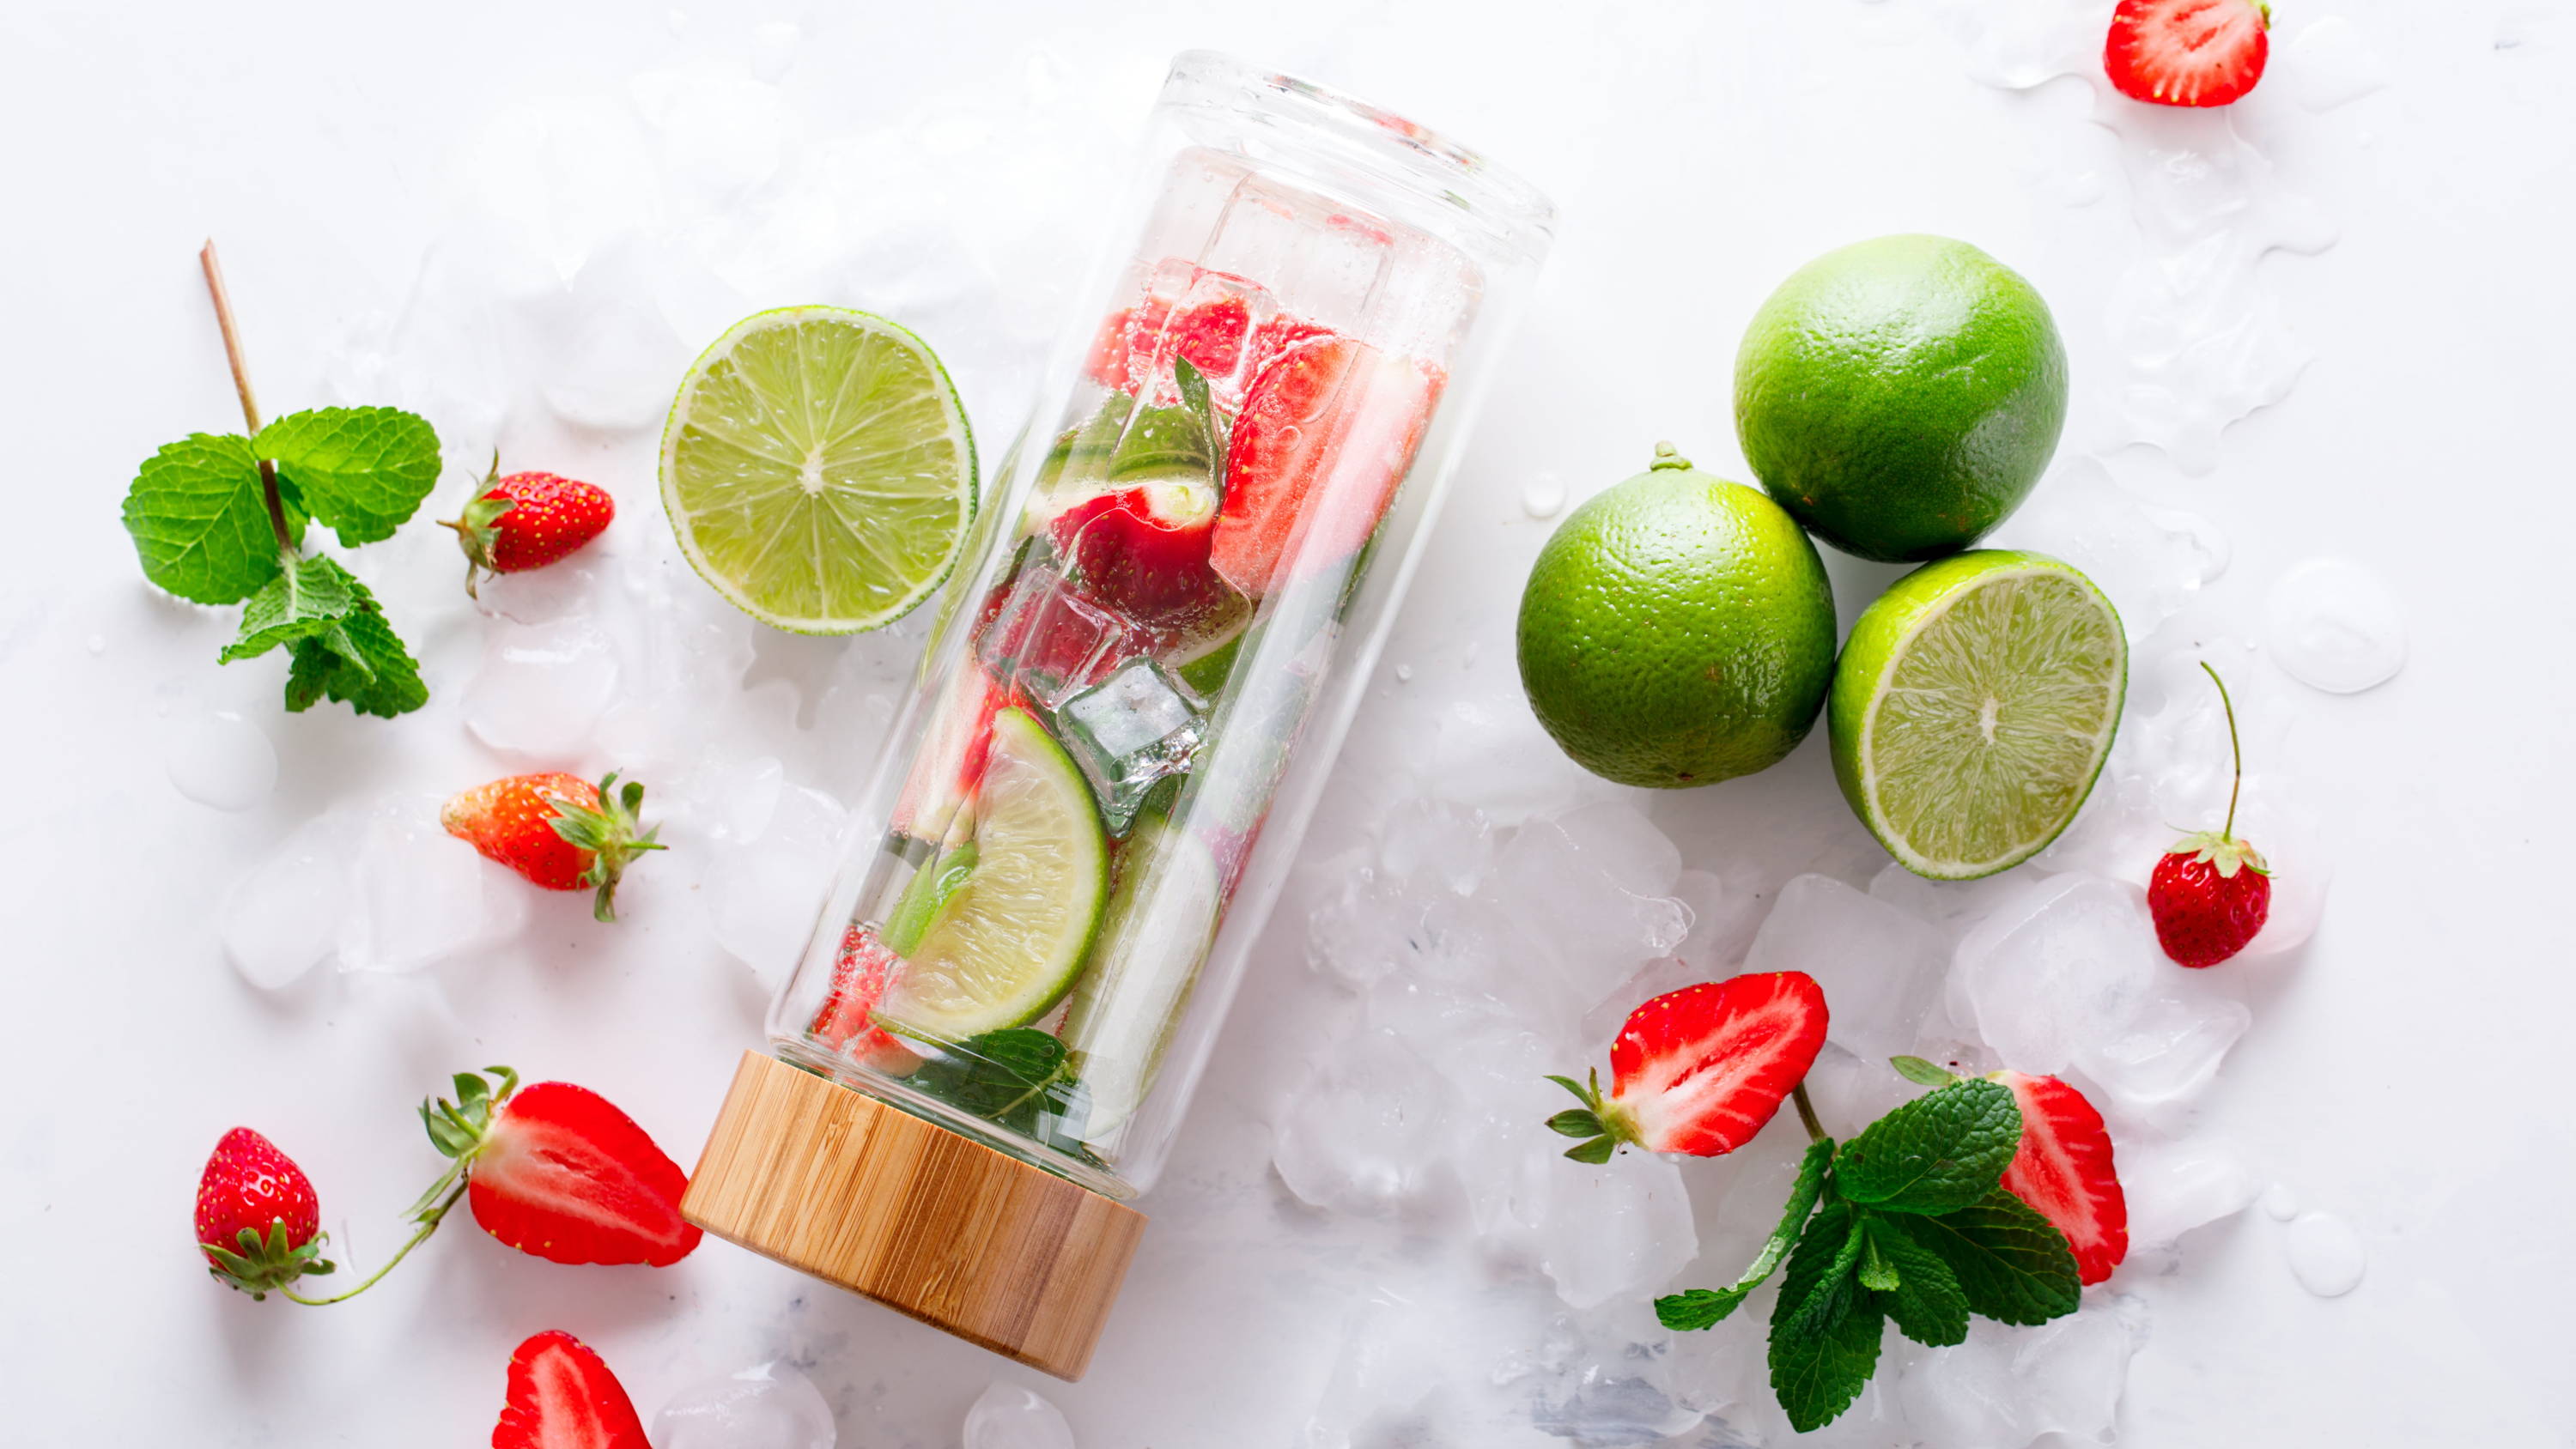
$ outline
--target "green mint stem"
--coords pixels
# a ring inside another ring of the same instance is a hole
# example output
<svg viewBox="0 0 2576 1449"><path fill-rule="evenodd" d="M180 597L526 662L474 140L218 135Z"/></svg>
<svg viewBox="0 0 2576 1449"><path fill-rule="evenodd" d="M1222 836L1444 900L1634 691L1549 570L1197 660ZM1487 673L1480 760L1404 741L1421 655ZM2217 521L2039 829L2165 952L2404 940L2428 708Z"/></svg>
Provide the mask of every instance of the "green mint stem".
<svg viewBox="0 0 2576 1449"><path fill-rule="evenodd" d="M1826 1140L1827 1135L1824 1130L1801 1081L1792 1091L1792 1097L1803 1125L1810 1135L1811 1142L1820 1142Z"/></svg>
<svg viewBox="0 0 2576 1449"><path fill-rule="evenodd" d="M327 1306L345 1301L363 1292L383 1278L415 1248L433 1234L447 1213L464 1194L467 1184L460 1178L456 1185L433 1210L423 1215L419 1227L400 1249L366 1278L344 1292L324 1298L307 1298L295 1293L291 1287L281 1287L278 1291L290 1301L307 1306Z"/></svg>
<svg viewBox="0 0 2576 1449"><path fill-rule="evenodd" d="M200 259L246 425L246 436L256 439L263 427L219 260L213 241L207 240L201 248ZM261 459L259 465L265 505L282 558L291 567L296 554L284 511L273 460Z"/></svg>

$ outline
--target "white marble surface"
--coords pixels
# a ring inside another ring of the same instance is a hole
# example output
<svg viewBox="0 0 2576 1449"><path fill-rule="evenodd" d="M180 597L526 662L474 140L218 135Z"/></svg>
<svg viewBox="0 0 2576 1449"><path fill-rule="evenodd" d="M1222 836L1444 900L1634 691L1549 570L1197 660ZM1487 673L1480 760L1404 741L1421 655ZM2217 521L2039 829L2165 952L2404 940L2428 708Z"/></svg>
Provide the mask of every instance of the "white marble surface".
<svg viewBox="0 0 2576 1449"><path fill-rule="evenodd" d="M455 1225L368 1299L316 1313L210 1286L182 1236L197 1168L225 1126L260 1125L312 1170L345 1255L372 1262L433 1165L410 1108L451 1069L498 1060L606 1090L684 1160L694 1154L765 991L718 942L722 770L847 797L917 635L830 642L723 633L742 693L704 711L706 777L667 790L705 847L640 866L627 925L598 931L572 899L510 900L497 947L413 976L321 971L270 995L226 967L214 918L247 863L335 802L440 793L520 762L469 729L464 698L499 624L466 606L444 536L418 524L367 562L440 697L401 724L278 713L276 661L216 668L228 621L149 591L115 515L133 466L163 440L237 421L191 253L219 237L271 410L347 397L428 407L460 460L490 447L610 486L626 509L589 586L616 599L621 698L646 697L674 621L726 628L660 541L647 426L685 355L748 304L851 299L918 323L959 366L980 431L999 447L1090 231L1081 204L1115 176L1169 51L1211 44L1331 81L1483 146L1559 199L1562 240L1191 1123L1118 1318L1086 1382L1045 1386L1085 1445L1335 1444L1306 1425L1353 1381L1345 1350L1371 1302L1498 1281L1488 1334L1543 1334L1545 1283L1481 1260L1434 1197L1385 1220L1321 1214L1292 1200L1269 1164L1278 1103L1351 1010L1344 988L1305 967L1305 919L1399 795L1438 793L1512 818L1618 792L1578 782L1531 740L1471 771L1429 747L1462 699L1511 716L1510 607L1540 538L1524 491L1584 497L1635 469L1658 437L1736 473L1726 390L1735 336L1773 280L1827 246L1897 229L1960 234L2025 269L2065 321L2080 392L2063 464L2205 520L2229 557L2159 634L2164 647L2259 641L2273 584L2311 557L2351 558L2390 582L2411 650L2393 682L2347 697L2304 689L2255 651L2233 656L2341 860L2322 931L2244 978L2254 1025L2192 1111L2192 1141L2226 1143L2269 1197L2111 1285L2146 1332L2117 1415L2120 1442L2138 1447L2576 1443L2564 1372L2574 1140L2564 1124L2566 719L2561 542L2576 532L2562 436L2576 318L2576 11L2531 0L2284 3L2273 76L2223 129L2136 114L2084 79L2043 80L2056 31L2099 21L2050 0L1815 0L1793 5L1063 4L956 6L91 5L19 0L0 15L0 123L13 222L0 237L15 555L0 584L10 806L0 832L15 1109L0 1132L0 1345L17 1380L7 1442L456 1445L487 1433L512 1343L560 1326L601 1348L647 1415L689 1386L780 1355L805 1365L852 1449L936 1449L1005 1364L718 1243L669 1271L556 1268ZM1695 866L1761 838L1770 878L1874 871L1815 742L1761 779L1639 802ZM186 799L172 777L245 738L203 721L228 711L255 725L280 760L274 785L234 812ZM2354 1226L2370 1263L2355 1292L2321 1299L2292 1277L2293 1220L2322 1209ZM448 314L433 262L462 255L553 268L500 319ZM824 231L726 234L822 156L841 185ZM618 288L658 290L669 326L583 349L560 316ZM2171 353L2177 317L2243 343L2222 358ZM1833 560L1846 620L1887 572ZM586 767L611 758L615 712L570 747ZM2237 169L2210 193L2173 162L2197 153ZM460 336L505 339L471 367Z"/></svg>

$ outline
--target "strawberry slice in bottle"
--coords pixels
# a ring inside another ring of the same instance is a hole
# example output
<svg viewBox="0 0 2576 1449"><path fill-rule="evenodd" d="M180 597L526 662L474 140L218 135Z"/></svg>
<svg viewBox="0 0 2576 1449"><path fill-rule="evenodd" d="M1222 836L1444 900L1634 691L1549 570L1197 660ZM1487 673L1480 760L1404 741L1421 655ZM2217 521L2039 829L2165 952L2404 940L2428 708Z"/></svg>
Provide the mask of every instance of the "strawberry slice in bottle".
<svg viewBox="0 0 2576 1449"><path fill-rule="evenodd" d="M1231 595L1209 562L1219 500L1204 471L1176 473L1093 495L1059 513L1050 525L1055 548L1086 595L1123 616L1157 630L1180 630L1220 611Z"/></svg>
<svg viewBox="0 0 2576 1449"><path fill-rule="evenodd" d="M1312 572L1337 565L1358 552L1384 515L1421 442L1444 379L1436 368L1348 337L1327 333L1296 342L1268 364L1249 389L1228 450L1225 493L1211 543L1211 563L1217 574L1245 594L1259 598L1284 580L1290 567Z"/></svg>

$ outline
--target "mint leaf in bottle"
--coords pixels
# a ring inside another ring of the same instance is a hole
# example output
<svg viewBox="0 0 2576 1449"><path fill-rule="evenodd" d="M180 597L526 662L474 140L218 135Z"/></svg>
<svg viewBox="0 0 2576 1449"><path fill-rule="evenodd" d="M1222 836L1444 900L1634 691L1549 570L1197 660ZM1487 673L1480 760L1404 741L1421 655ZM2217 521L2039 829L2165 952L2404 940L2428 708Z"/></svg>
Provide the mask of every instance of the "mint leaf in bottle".
<svg viewBox="0 0 2576 1449"><path fill-rule="evenodd" d="M1842 1147L1835 1163L1836 1190L1848 1201L1894 1212L1937 1215L1977 1203L1991 1193L2017 1150L2021 1134L2020 1113L2010 1090L1990 1080L1962 1080L1894 1109Z"/></svg>

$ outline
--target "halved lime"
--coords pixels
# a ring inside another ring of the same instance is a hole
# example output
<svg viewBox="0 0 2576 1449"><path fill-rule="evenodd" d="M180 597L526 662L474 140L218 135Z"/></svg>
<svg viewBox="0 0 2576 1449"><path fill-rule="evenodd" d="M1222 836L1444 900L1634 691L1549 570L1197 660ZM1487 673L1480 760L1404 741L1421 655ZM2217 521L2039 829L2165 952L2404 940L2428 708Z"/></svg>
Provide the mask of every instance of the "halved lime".
<svg viewBox="0 0 2576 1449"><path fill-rule="evenodd" d="M972 869L953 890L894 979L879 1010L887 1025L910 1035L953 1042L1042 1017L1074 983L1096 934L1106 890L1108 845L1087 784L1073 761L1026 710L1007 707L995 713L987 762L976 801Z"/></svg>
<svg viewBox="0 0 2576 1449"><path fill-rule="evenodd" d="M700 356L681 385L663 434L662 498L684 556L720 594L761 621L796 633L839 634L874 629L911 611L946 578L963 549L976 505L976 467L971 435L954 387L932 351L916 335L882 318L846 309L812 306L761 312L737 324Z"/></svg>
<svg viewBox="0 0 2576 1449"><path fill-rule="evenodd" d="M2079 811L2112 745L2126 688L2126 640L2113 606L2083 574L2058 560L2026 552L1983 549L1935 562L1899 579L1857 620L1838 662L1828 704L1831 751L1838 782L1861 820L1908 870L1937 880L1991 875L2030 858L2057 836Z"/></svg>

